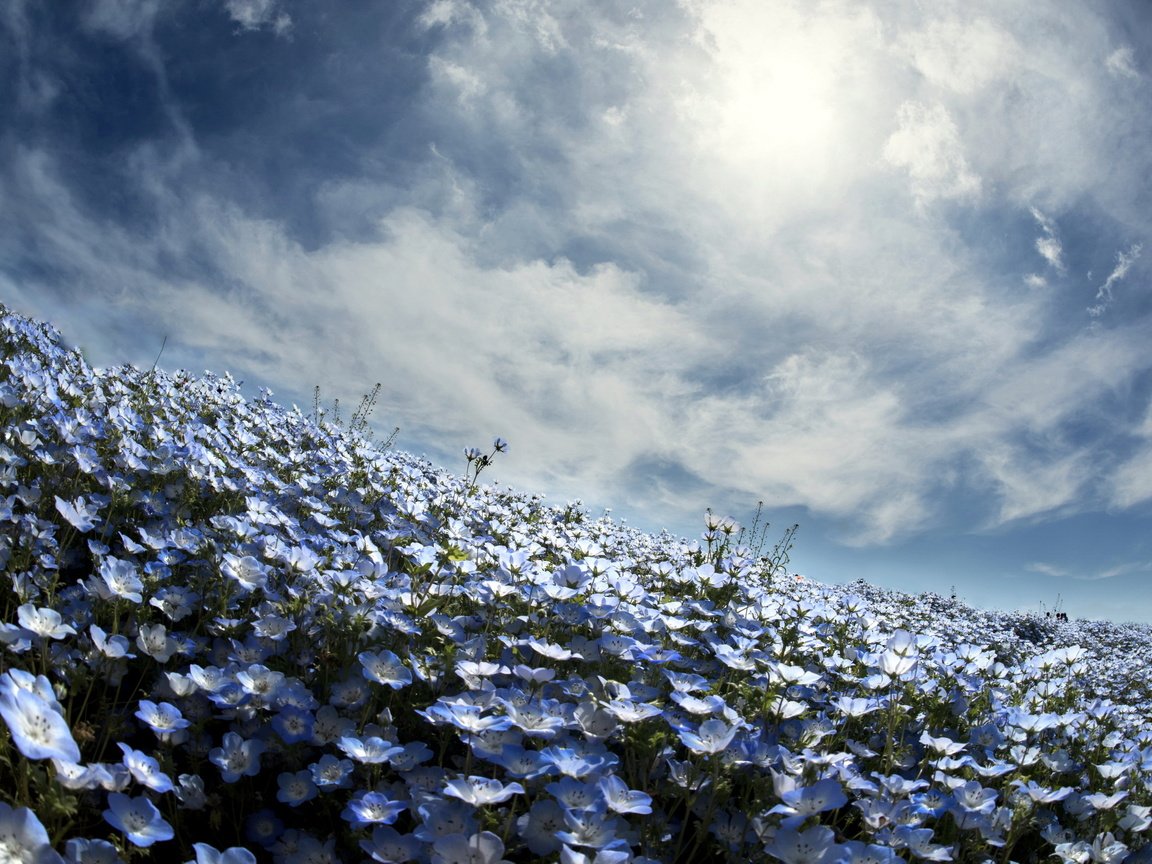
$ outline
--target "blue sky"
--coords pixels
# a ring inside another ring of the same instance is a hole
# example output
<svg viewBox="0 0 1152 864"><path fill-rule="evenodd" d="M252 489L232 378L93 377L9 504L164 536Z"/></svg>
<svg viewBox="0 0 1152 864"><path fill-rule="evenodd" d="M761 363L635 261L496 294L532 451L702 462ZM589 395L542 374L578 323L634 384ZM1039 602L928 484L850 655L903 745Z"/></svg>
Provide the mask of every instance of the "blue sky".
<svg viewBox="0 0 1152 864"><path fill-rule="evenodd" d="M224 371L310 411L314 384L350 409L378 380L381 435L400 426L399 446L461 471L463 449L503 436L512 446L489 476L562 505L574 497L645 529L697 535L706 506L747 523L762 499L774 528L801 523L793 566L818 581L866 580L902 590L951 593L984 608L1062 608L1075 616L1152 621L1152 147L1152 13L1143 2L789 2L697 0L319 3L284 0L14 0L0 8L0 301L53 323L97 365L159 365Z"/></svg>

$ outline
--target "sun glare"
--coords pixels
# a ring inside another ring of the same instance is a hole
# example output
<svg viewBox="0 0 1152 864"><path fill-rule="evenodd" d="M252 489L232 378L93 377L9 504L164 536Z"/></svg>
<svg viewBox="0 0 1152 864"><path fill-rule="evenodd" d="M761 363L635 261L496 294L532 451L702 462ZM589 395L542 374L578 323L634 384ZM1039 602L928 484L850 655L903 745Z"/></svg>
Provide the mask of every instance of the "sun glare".
<svg viewBox="0 0 1152 864"><path fill-rule="evenodd" d="M854 102L870 86L858 56L875 35L875 23L866 16L850 14L804 13L794 9L769 9L757 5L727 4L700 10L701 37L713 61L710 71L695 83L690 112L697 125L697 141L707 160L723 171L735 171L748 183L777 190L837 181L851 165L848 155L862 107Z"/></svg>

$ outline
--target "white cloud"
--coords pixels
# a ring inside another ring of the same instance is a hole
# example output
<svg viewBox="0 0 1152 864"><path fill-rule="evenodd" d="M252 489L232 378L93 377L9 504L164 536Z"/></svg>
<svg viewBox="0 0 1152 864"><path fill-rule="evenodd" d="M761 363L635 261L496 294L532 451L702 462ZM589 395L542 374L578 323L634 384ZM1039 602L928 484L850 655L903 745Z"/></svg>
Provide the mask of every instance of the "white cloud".
<svg viewBox="0 0 1152 864"><path fill-rule="evenodd" d="M1129 46L1121 46L1106 57L1105 66L1110 73L1121 78L1138 79L1140 74L1136 67L1133 49Z"/></svg>
<svg viewBox="0 0 1152 864"><path fill-rule="evenodd" d="M224 5L231 19L244 30L254 30L269 27L278 35L286 34L292 27L292 18L279 8L280 0L224 0Z"/></svg>
<svg viewBox="0 0 1152 864"><path fill-rule="evenodd" d="M1089 573L1076 574L1074 578L1087 581L1098 581L1140 573L1152 572L1152 562L1135 561L1122 563L1102 570Z"/></svg>
<svg viewBox="0 0 1152 864"><path fill-rule="evenodd" d="M964 147L958 128L946 108L942 104L928 105L909 101L900 106L896 120L898 127L885 144L883 156L889 164L906 170L917 202L923 204L939 199L970 199L978 196L981 188L980 178L973 173L965 156Z"/></svg>
<svg viewBox="0 0 1152 864"><path fill-rule="evenodd" d="M1036 249L1052 268L1063 273L1065 269L1063 258L1063 247L1058 237L1055 223L1033 206L1031 213L1042 228L1043 236L1037 239L1035 243Z"/></svg>
<svg viewBox="0 0 1152 864"><path fill-rule="evenodd" d="M1031 562L1023 566L1025 570L1047 576L1058 578L1062 578L1071 575L1066 569L1043 562Z"/></svg>
<svg viewBox="0 0 1152 864"><path fill-rule="evenodd" d="M945 13L940 20L932 20L925 26L900 35L895 41L895 52L908 58L912 64L927 80L940 89L970 96L977 94L1012 73L1024 49L1002 24L984 17L964 19Z"/></svg>
<svg viewBox="0 0 1152 864"><path fill-rule="evenodd" d="M1133 244L1128 250L1117 253L1117 264L1099 288L1095 297L1096 303L1087 310L1092 317L1099 317L1111 306L1114 300L1113 289L1116 284L1126 277L1132 267L1139 258L1142 250L1142 244Z"/></svg>
<svg viewBox="0 0 1152 864"><path fill-rule="evenodd" d="M160 9L159 0L95 0L86 10L84 18L86 26L124 39L141 36L147 36Z"/></svg>

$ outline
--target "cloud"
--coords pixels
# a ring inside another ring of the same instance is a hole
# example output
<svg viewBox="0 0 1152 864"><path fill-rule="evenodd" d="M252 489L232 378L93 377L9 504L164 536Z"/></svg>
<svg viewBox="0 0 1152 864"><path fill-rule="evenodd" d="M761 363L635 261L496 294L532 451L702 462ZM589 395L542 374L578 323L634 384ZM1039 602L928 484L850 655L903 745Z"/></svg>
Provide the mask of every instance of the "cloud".
<svg viewBox="0 0 1152 864"><path fill-rule="evenodd" d="M898 130L891 135L884 147L883 156L889 164L906 170L917 202L922 205L937 199L970 199L980 195L981 183L968 164L959 130L944 105L927 105L915 102L905 102L900 108L897 117Z"/></svg>
<svg viewBox="0 0 1152 864"><path fill-rule="evenodd" d="M1126 251L1118 252L1116 258L1117 263L1105 281L1099 288L1095 298L1097 302L1087 310L1092 317L1096 318L1103 314L1112 304L1114 299L1113 290L1114 286L1127 276L1132 267L1139 258L1142 250L1142 244L1134 244Z"/></svg>
<svg viewBox="0 0 1152 864"><path fill-rule="evenodd" d="M160 0L96 0L88 6L84 16L84 22L87 27L103 32L125 40L136 37L146 37L150 31L160 10Z"/></svg>
<svg viewBox="0 0 1152 864"><path fill-rule="evenodd" d="M1063 247L1057 235L1055 223L1033 206L1030 211L1032 215L1040 225L1044 235L1035 241L1036 249L1050 266L1061 273L1066 269L1063 260Z"/></svg>
<svg viewBox="0 0 1152 864"><path fill-rule="evenodd" d="M289 15L279 9L280 0L224 0L224 6L231 19L240 25L242 30L256 30L268 27L279 36L291 31L293 21Z"/></svg>
<svg viewBox="0 0 1152 864"><path fill-rule="evenodd" d="M148 39L168 131L134 137L98 168L114 172L116 195L86 194L66 133L37 139L8 131L0 201L2 291L30 310L40 309L107 362L151 362L165 333L168 363L228 369L301 399L316 384L347 401L381 380L380 422L440 458L499 433L514 445L500 479L669 522L729 499L803 508L845 543L887 543L944 525L962 531L1141 500L1141 482L1100 481L1137 453L1126 442L1133 424L1107 407L1149 367L1144 318L1083 333L1082 302L1068 319L1058 275L1104 232L1139 238L1148 222L1132 193L1146 174L1140 153L1112 159L1140 116L1100 61L1108 42L1087 11L1048 14L1038 28L998 4L969 22L892 5L722 3L587 5L471 4L441 0L371 26L294 7L293 40L253 39L209 65L194 65L141 5L101 5L105 29ZM214 22L175 17L181 26L275 28L281 4L232 2ZM1046 260L1044 275L1025 272L1034 251ZM26 80L50 68L30 55ZM1105 282L1108 296L1132 263Z"/></svg>
<svg viewBox="0 0 1152 864"><path fill-rule="evenodd" d="M1012 74L1026 50L1001 23L979 15L967 20L946 13L940 20L931 20L926 26L901 34L895 41L895 51L907 57L911 63L927 80L940 89L968 96L975 95Z"/></svg>
<svg viewBox="0 0 1152 864"><path fill-rule="evenodd" d="M1091 573L1075 574L1074 578L1087 581L1098 581L1140 573L1152 572L1152 562L1142 561L1124 563L1099 571Z"/></svg>
<svg viewBox="0 0 1152 864"><path fill-rule="evenodd" d="M1140 74L1136 67L1135 62L1134 52L1131 46L1121 46L1106 57L1105 66L1110 73L1121 78L1138 79Z"/></svg>
<svg viewBox="0 0 1152 864"><path fill-rule="evenodd" d="M1029 572L1035 573L1053 578L1066 578L1072 575L1069 571L1064 568L1043 562L1031 562L1024 565L1024 569Z"/></svg>

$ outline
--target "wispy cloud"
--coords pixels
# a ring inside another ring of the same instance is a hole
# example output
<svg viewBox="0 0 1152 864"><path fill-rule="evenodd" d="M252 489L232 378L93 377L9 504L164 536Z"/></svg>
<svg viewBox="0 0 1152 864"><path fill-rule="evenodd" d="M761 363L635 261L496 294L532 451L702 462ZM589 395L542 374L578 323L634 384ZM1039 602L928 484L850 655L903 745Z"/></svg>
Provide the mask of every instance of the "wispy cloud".
<svg viewBox="0 0 1152 864"><path fill-rule="evenodd" d="M1121 46L1107 56L1105 63L1106 67L1110 73L1123 78L1136 79L1140 78L1140 73L1136 67L1134 51L1131 46Z"/></svg>
<svg viewBox="0 0 1152 864"><path fill-rule="evenodd" d="M971 169L966 158L958 128L944 105L926 105L908 101L900 107L897 119L898 128L887 141L883 153L885 159L894 166L907 171L917 202L922 204L941 198L971 199L979 194L981 186L980 179Z"/></svg>
<svg viewBox="0 0 1152 864"><path fill-rule="evenodd" d="M224 0L224 5L231 19L240 25L243 30L257 30L267 27L279 35L287 34L292 28L292 17L280 8L280 0Z"/></svg>
<svg viewBox="0 0 1152 864"><path fill-rule="evenodd" d="M1116 265L1104 282L1099 288L1095 297L1096 303L1087 310L1092 317L1100 317L1114 302L1113 287L1127 276L1132 267L1140 257L1142 249L1142 244L1133 244L1128 250L1117 253Z"/></svg>
<svg viewBox="0 0 1152 864"><path fill-rule="evenodd" d="M1065 271L1065 265L1063 259L1063 247L1058 237L1055 223L1033 206L1030 211L1032 215L1040 225L1044 235L1035 241L1035 248L1039 253L1052 268L1060 272Z"/></svg>

